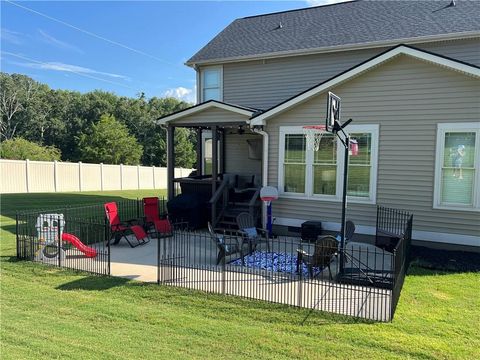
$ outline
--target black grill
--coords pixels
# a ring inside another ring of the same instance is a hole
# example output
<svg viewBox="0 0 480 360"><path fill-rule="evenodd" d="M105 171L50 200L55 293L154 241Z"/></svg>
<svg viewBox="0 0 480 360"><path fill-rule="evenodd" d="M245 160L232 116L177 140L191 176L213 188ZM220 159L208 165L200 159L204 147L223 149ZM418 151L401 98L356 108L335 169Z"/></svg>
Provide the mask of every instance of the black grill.
<svg viewBox="0 0 480 360"><path fill-rule="evenodd" d="M322 225L320 221L307 221L301 224L301 238L303 241L307 241L312 242L316 241L319 235L322 235Z"/></svg>

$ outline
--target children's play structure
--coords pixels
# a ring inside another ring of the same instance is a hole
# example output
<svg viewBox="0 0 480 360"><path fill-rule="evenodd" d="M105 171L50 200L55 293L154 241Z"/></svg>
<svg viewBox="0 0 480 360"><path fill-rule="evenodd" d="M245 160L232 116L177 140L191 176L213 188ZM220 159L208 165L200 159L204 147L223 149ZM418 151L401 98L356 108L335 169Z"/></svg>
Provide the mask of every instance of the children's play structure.
<svg viewBox="0 0 480 360"><path fill-rule="evenodd" d="M75 235L64 232L65 224L65 219L63 214L40 214L37 219L36 224L37 235L39 240L39 248L35 256L40 260L54 259L60 256L61 260L65 258L65 248L64 244L69 243L83 253L86 257L93 258L97 256L97 250L86 245L78 239ZM60 238L63 243L63 245L59 240Z"/></svg>

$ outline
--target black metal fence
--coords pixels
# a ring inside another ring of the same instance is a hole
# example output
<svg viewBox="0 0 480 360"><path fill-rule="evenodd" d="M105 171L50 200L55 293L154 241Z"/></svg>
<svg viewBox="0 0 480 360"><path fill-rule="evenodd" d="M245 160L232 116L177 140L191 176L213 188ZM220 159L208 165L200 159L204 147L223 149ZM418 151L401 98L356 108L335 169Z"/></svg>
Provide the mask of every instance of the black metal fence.
<svg viewBox="0 0 480 360"><path fill-rule="evenodd" d="M158 245L157 281L163 284L290 305L379 321L391 321L394 255L373 246L354 245L348 246L342 251L337 247L331 248L323 246L322 250L326 257L316 262L307 256L316 254L318 244L302 242L299 238L279 237L254 245L240 235L224 234L213 236L205 232L191 232L187 230L175 231L174 237L159 240ZM339 259L343 254L346 258L346 273L341 273ZM218 237L222 238L223 243L218 243ZM299 259L300 254L308 254Z"/></svg>
<svg viewBox="0 0 480 360"><path fill-rule="evenodd" d="M105 220L103 205L97 205L17 214L17 257L53 265L87 271L97 274L127 276L143 281L154 281L161 284L273 302L378 321L392 321L408 267L413 217L409 214L379 207L377 224L379 236L389 235L389 243L383 246L350 241L342 250L332 236L327 242L305 242L295 237L277 237L273 238L247 237L233 231L212 233L177 228L171 237L154 238L146 245L132 249L127 246L110 246L111 232ZM140 200L117 201L120 220L139 219L143 217L143 207ZM111 272L112 260L121 273ZM122 263L135 266L125 266L129 273L122 273ZM403 224L394 228L388 221ZM339 261L343 256L344 263L341 267ZM165 203L161 202L161 209L165 210Z"/></svg>
<svg viewBox="0 0 480 360"><path fill-rule="evenodd" d="M67 216L59 210L45 212L17 214L16 230L17 250L17 258L60 267L86 271L97 274L106 275L110 274L109 247L105 240L110 235L102 219L95 221Z"/></svg>
<svg viewBox="0 0 480 360"><path fill-rule="evenodd" d="M110 275L110 240L112 235L106 217L103 203L94 205L76 206L16 213L16 222L17 258L27 260L104 275ZM144 217L142 199L116 201L120 220L142 219ZM166 213L165 200L160 200L160 213Z"/></svg>
<svg viewBox="0 0 480 360"><path fill-rule="evenodd" d="M412 238L413 216L404 212L404 215L407 215L402 235L399 239L397 244L393 251L394 261L394 266L392 300L392 312L391 317L393 318L400 296L404 281L410 262L410 251Z"/></svg>

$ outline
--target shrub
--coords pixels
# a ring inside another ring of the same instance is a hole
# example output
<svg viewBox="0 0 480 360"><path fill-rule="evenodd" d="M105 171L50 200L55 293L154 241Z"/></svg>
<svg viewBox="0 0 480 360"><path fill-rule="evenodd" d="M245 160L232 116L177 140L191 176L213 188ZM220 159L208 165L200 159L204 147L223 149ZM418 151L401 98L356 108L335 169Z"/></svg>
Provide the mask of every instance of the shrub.
<svg viewBox="0 0 480 360"><path fill-rule="evenodd" d="M5 159L22 160L26 160L49 161L60 160L61 156L61 153L59 149L53 146L42 146L33 142L20 138L7 140L2 142L0 146L0 157Z"/></svg>

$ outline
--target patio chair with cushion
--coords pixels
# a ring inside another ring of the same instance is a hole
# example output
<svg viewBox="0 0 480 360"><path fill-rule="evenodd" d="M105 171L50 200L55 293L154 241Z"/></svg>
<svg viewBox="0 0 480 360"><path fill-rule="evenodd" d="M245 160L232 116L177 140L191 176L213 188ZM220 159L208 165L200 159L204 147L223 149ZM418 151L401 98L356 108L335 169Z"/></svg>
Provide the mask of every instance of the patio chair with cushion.
<svg viewBox="0 0 480 360"><path fill-rule="evenodd" d="M254 218L251 214L246 212L242 212L237 216L236 220L239 232L243 239L242 244L248 243L250 253L254 251L259 243L267 243L267 250L270 251L270 247L269 240L268 230L256 227Z"/></svg>
<svg viewBox="0 0 480 360"><path fill-rule="evenodd" d="M143 227L139 225L133 223L139 223L137 219L125 221L125 222L120 221L117 205L115 202L105 203L104 206L106 216L109 222L110 228L112 232L114 239L113 245L117 245L123 237L132 248L141 245L143 245L149 242L148 236ZM132 243L129 238L132 233L135 239L136 239L136 243Z"/></svg>
<svg viewBox="0 0 480 360"><path fill-rule="evenodd" d="M302 263L307 266L310 277L312 278L314 277L314 273L313 269L316 268L323 269L324 267L328 267L330 279L332 280L333 278L331 270L330 265L337 252L337 241L335 237L330 235L323 236L319 236L315 243L314 250L313 254L310 254L305 251L301 249L297 249L297 273L299 270L299 268Z"/></svg>
<svg viewBox="0 0 480 360"><path fill-rule="evenodd" d="M228 235L224 233L220 233L215 231L212 226L210 222L208 222L208 228L211 238L215 244L218 250L216 265L219 265L225 258L227 256L233 255L239 253L243 265L243 252L242 247L239 243L236 236Z"/></svg>
<svg viewBox="0 0 480 360"><path fill-rule="evenodd" d="M163 220L160 216L159 207L159 199L156 197L147 197L143 198L144 218L144 226L146 231L153 229L157 235L157 238L169 237L173 236L173 228L168 218L166 216Z"/></svg>

